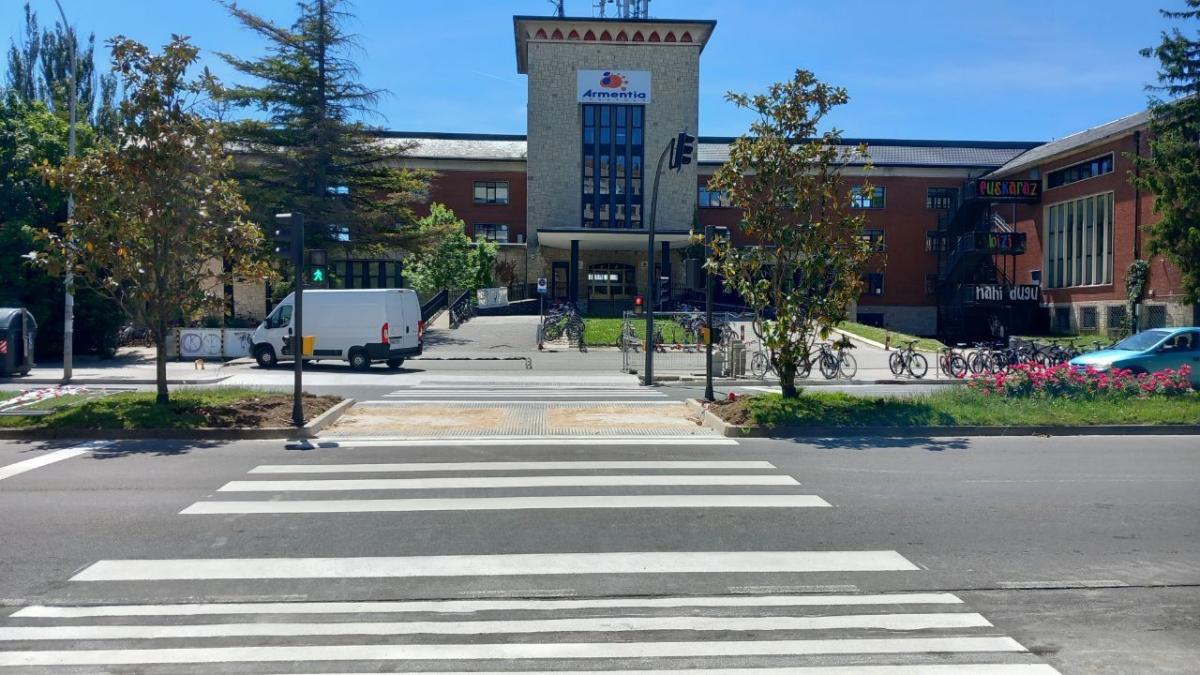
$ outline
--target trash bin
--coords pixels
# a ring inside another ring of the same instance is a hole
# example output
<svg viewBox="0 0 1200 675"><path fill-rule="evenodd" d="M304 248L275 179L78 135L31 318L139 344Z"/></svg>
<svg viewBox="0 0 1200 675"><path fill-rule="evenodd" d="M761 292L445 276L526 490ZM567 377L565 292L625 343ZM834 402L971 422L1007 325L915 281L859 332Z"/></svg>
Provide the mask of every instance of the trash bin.
<svg viewBox="0 0 1200 675"><path fill-rule="evenodd" d="M23 308L0 308L0 376L26 375L33 366L33 347L37 326L33 315Z"/></svg>

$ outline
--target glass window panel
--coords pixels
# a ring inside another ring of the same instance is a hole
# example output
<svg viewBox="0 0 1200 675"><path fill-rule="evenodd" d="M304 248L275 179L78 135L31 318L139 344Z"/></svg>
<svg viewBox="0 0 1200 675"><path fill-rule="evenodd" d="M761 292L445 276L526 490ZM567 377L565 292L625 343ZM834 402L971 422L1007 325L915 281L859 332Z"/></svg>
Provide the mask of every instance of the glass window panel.
<svg viewBox="0 0 1200 675"><path fill-rule="evenodd" d="M643 126L643 108L639 106L634 106L632 110L632 117L633 125L635 128Z"/></svg>
<svg viewBox="0 0 1200 675"><path fill-rule="evenodd" d="M600 108L600 124L603 128L611 125L611 106L603 105Z"/></svg>
<svg viewBox="0 0 1200 675"><path fill-rule="evenodd" d="M592 127L584 127L584 142L589 150L595 141L595 129Z"/></svg>
<svg viewBox="0 0 1200 675"><path fill-rule="evenodd" d="M486 188L483 183L475 183L474 188L474 201L479 202L486 201L487 195Z"/></svg>
<svg viewBox="0 0 1200 675"><path fill-rule="evenodd" d="M595 123L595 107L591 105L584 105L584 124L588 126L593 126Z"/></svg>
<svg viewBox="0 0 1200 675"><path fill-rule="evenodd" d="M602 149L606 149L611 141L611 127L607 126L602 126L600 129L600 143Z"/></svg>
<svg viewBox="0 0 1200 675"><path fill-rule="evenodd" d="M616 109L616 125L619 127L625 127L627 123L627 111L626 107L622 106Z"/></svg>

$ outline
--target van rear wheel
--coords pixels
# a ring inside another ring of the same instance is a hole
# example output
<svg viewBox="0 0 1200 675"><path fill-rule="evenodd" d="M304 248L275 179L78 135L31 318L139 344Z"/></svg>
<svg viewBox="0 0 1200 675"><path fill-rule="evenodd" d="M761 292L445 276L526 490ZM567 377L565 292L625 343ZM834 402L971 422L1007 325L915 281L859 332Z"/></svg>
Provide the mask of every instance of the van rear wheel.
<svg viewBox="0 0 1200 675"><path fill-rule="evenodd" d="M359 371L367 371L371 366L371 361L365 350L361 348L355 348L350 351L349 358L349 363L352 369Z"/></svg>
<svg viewBox="0 0 1200 675"><path fill-rule="evenodd" d="M397 370L401 368L404 362L404 358L394 358L386 360L386 364L388 368L393 370Z"/></svg>
<svg viewBox="0 0 1200 675"><path fill-rule="evenodd" d="M263 368L272 368L277 365L278 361L274 349L271 345L264 344L257 347L254 352L254 356L259 366Z"/></svg>

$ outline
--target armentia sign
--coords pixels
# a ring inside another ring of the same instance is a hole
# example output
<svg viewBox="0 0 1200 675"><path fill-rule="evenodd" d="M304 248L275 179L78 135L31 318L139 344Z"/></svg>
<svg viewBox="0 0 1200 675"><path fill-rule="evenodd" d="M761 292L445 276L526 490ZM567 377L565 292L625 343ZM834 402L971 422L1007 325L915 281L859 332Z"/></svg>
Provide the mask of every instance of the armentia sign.
<svg viewBox="0 0 1200 675"><path fill-rule="evenodd" d="M980 179L975 182L975 194L977 198L995 201L1036 202L1040 200L1041 183L1037 180L1006 180Z"/></svg>
<svg viewBox="0 0 1200 675"><path fill-rule="evenodd" d="M646 71L589 70L577 70L577 101L583 103L619 103L648 104L651 100L651 73Z"/></svg>

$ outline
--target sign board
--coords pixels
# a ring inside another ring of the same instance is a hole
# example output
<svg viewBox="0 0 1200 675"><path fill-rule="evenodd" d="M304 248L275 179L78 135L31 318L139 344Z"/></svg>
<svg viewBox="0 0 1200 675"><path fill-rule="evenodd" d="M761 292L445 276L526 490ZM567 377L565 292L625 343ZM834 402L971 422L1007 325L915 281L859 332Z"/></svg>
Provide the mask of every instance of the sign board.
<svg viewBox="0 0 1200 675"><path fill-rule="evenodd" d="M1008 286L996 284L982 284L974 286L973 298L975 302L1040 302L1040 285L1026 285Z"/></svg>
<svg viewBox="0 0 1200 675"><path fill-rule="evenodd" d="M542 277L537 279L537 292L541 294L547 293L548 287L546 278Z"/></svg>
<svg viewBox="0 0 1200 675"><path fill-rule="evenodd" d="M651 100L651 71L605 70L577 70L577 101L581 103L608 103L649 104Z"/></svg>
<svg viewBox="0 0 1200 675"><path fill-rule="evenodd" d="M1006 180L980 179L975 182L975 196L989 201L1032 202L1039 201L1041 196L1041 184L1039 180Z"/></svg>

